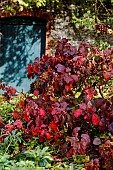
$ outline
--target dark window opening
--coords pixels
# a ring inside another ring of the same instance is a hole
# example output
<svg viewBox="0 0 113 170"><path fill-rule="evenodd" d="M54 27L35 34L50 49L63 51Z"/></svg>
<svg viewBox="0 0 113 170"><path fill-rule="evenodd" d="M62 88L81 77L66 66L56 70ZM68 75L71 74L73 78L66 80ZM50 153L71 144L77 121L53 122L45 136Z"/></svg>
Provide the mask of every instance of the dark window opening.
<svg viewBox="0 0 113 170"><path fill-rule="evenodd" d="M26 68L28 64L32 63L35 58L38 57L40 58L45 52L46 36L46 21L42 19L39 19L31 17L12 17L8 18L0 19L0 31L2 34L0 41L0 82L4 81L5 82L10 85L14 87L19 91L27 92L29 91L30 83L33 81L28 80L27 75L27 70Z"/></svg>

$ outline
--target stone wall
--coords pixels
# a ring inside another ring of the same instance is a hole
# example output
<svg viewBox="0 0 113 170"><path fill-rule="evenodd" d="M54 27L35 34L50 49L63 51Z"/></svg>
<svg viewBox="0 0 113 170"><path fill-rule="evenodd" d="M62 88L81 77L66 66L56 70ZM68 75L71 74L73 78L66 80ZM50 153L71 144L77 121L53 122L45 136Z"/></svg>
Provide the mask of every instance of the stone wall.
<svg viewBox="0 0 113 170"><path fill-rule="evenodd" d="M113 35L109 34L100 34L96 35L96 32L94 30L90 30L82 28L77 28L76 29L75 24L71 23L71 17L70 17L68 12L67 11L63 11L62 13L54 15L53 23L51 27L50 33L50 37L51 36L56 33L59 36L63 38L67 38L71 43L72 44L76 46L77 46L81 43L88 42L92 44L94 44L95 41L103 41L109 43L112 47L113 45Z"/></svg>

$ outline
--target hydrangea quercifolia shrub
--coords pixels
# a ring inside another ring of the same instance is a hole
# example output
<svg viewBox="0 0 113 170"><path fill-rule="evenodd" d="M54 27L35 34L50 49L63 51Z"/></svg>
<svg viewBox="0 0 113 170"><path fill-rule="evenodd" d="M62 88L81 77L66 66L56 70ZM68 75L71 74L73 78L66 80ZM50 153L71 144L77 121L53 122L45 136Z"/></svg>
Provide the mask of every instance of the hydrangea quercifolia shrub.
<svg viewBox="0 0 113 170"><path fill-rule="evenodd" d="M112 86L113 70L113 49L109 48L103 51L96 47L92 47L89 43L82 44L77 48L72 46L67 39L59 39L56 48L56 52L54 56L43 55L41 59L36 58L33 64L29 64L27 68L28 74L28 78L34 78L34 76L37 76L37 80L31 84L30 91L32 93L36 96L36 99L31 98L33 97L28 96L25 101L21 101L22 108L20 113L16 109L12 115L14 118L15 122L12 123L5 126L5 129L10 131L13 129L17 128L25 132L26 140L30 139L34 136L39 136L39 142L41 143L48 140L48 144L53 145L59 145L59 151L62 156L70 157L77 154L84 155L93 155L91 163L86 164L86 169L91 169L92 163L97 169L102 166L102 162L110 160L99 146L105 143L105 140L101 140L100 136L104 133L105 134L109 133L113 134L113 95L112 97L113 90ZM111 146L111 150L108 154L113 156L113 149ZM112 139L110 139L111 144L112 143Z"/></svg>

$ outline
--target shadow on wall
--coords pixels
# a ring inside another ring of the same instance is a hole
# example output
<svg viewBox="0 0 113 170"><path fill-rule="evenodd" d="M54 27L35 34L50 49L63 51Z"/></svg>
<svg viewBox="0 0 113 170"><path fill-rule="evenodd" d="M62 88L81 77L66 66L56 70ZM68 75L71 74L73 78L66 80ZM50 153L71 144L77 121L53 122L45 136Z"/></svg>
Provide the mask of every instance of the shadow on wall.
<svg viewBox="0 0 113 170"><path fill-rule="evenodd" d="M46 23L42 21L38 21L35 19L31 18L8 18L0 21L1 25L1 29L2 35L0 47L0 82L3 81L11 85L16 88L17 88L18 91L22 91L26 92L29 91L29 87L31 82L27 78L27 68L26 70L27 65L33 61L36 57L40 58L43 53L44 55L45 47L45 43L46 27Z"/></svg>

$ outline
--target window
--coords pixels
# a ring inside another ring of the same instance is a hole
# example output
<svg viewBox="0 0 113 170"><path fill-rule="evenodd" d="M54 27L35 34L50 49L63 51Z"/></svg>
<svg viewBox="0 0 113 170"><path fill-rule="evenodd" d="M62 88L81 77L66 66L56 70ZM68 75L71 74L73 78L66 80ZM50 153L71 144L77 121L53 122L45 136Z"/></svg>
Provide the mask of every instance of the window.
<svg viewBox="0 0 113 170"><path fill-rule="evenodd" d="M0 19L0 31L2 34L0 46L0 82L4 81L5 82L10 85L14 87L19 91L28 92L29 90L30 85L31 81L27 79L27 68L26 70L27 65L33 61L36 57L41 57L42 53L43 55L45 51L46 31L46 21L41 19L40 20L33 17L9 17L11 18L6 18Z"/></svg>

